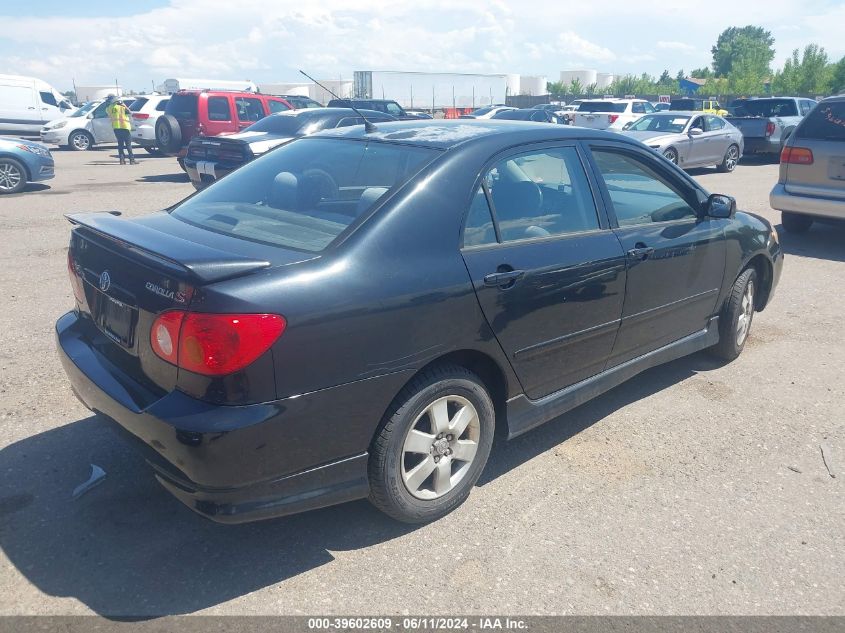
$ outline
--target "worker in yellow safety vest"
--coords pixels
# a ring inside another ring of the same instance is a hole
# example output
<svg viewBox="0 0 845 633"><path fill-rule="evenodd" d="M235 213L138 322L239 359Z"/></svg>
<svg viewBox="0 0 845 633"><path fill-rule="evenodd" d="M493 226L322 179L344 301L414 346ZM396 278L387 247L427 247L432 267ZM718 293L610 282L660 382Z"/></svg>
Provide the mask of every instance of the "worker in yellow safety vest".
<svg viewBox="0 0 845 633"><path fill-rule="evenodd" d="M115 95L108 95L107 100L108 104L106 110L108 116L111 122L114 133L117 140L120 164L126 164L124 153L125 148L129 159L129 164L137 164L134 158L131 146L131 124L130 113L128 109L123 103L119 101Z"/></svg>

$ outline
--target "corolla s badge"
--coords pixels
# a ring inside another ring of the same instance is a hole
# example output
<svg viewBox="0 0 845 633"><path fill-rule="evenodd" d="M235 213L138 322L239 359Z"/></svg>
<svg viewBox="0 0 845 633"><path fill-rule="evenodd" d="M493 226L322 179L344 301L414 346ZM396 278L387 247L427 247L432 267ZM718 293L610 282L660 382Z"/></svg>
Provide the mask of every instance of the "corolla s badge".
<svg viewBox="0 0 845 633"><path fill-rule="evenodd" d="M99 279L99 288L102 292L106 292L110 288L111 282L109 271L105 270L100 274Z"/></svg>

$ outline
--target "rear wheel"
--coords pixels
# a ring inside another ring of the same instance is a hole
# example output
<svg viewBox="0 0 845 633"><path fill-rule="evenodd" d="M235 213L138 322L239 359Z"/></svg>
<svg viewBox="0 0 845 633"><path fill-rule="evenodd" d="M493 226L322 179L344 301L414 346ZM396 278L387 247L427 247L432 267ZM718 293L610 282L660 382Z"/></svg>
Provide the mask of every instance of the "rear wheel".
<svg viewBox="0 0 845 633"><path fill-rule="evenodd" d="M94 140L91 134L83 130L78 130L71 133L68 138L68 148L75 151L85 151L90 149L94 145Z"/></svg>
<svg viewBox="0 0 845 633"><path fill-rule="evenodd" d="M663 152L663 156L668 160L677 166L678 163L678 155L677 151L673 148L668 148Z"/></svg>
<svg viewBox="0 0 845 633"><path fill-rule="evenodd" d="M787 212L782 212L782 227L789 233L797 234L806 232L813 225L813 218L806 215Z"/></svg>
<svg viewBox="0 0 845 633"><path fill-rule="evenodd" d="M719 320L719 327L720 339L718 344L711 348L712 353L721 358L731 361L740 355L748 338L755 310L755 300L757 289L757 278L756 271L751 267L742 272L736 280L726 302Z"/></svg>
<svg viewBox="0 0 845 633"><path fill-rule="evenodd" d="M9 158L0 158L0 194L12 194L17 193L23 190L27 183L27 176L25 167L15 159Z"/></svg>
<svg viewBox="0 0 845 633"><path fill-rule="evenodd" d="M156 145L162 153L173 154L178 152L182 144L182 136L180 124L176 118L171 115L166 114L158 117L155 126Z"/></svg>
<svg viewBox="0 0 845 633"><path fill-rule="evenodd" d="M730 172L734 171L738 163L739 157L739 149L737 145L731 145L727 150L722 162L717 167L718 172Z"/></svg>
<svg viewBox="0 0 845 633"><path fill-rule="evenodd" d="M369 465L370 499L375 506L395 519L410 523L428 522L448 514L464 501L477 481L489 457L495 429L495 414L492 400L479 378L463 367L449 365L431 369L419 375L406 386L384 418L371 446Z"/></svg>

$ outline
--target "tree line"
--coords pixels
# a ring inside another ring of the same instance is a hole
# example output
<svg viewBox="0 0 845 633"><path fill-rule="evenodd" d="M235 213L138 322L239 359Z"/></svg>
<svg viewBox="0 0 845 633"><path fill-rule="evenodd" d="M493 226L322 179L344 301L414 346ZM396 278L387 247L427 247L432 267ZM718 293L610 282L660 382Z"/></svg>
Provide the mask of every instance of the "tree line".
<svg viewBox="0 0 845 633"><path fill-rule="evenodd" d="M630 94L646 95L665 94L671 95L682 93L679 82L687 76L707 81L698 92L708 95L760 95L767 94L790 95L831 95L845 91L845 57L833 62L823 47L813 43L806 45L803 50L795 49L780 70L773 71L771 65L775 56L774 39L770 32L761 27L749 25L744 27L730 27L721 33L711 51L713 61L710 67L694 69L687 75L683 69L678 71L674 77L665 69L659 78L646 73L619 77L608 87L599 89L596 84L584 85L576 79L569 83L548 81L547 88L550 95L561 97L568 95L583 95L590 96L608 94L619 96Z"/></svg>

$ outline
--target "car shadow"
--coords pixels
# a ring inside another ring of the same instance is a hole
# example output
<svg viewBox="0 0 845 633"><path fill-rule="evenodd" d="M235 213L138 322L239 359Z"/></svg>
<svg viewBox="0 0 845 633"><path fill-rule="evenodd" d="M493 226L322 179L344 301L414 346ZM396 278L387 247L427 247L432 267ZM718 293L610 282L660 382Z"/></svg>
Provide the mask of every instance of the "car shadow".
<svg viewBox="0 0 845 633"><path fill-rule="evenodd" d="M187 173L181 172L180 173L151 175L143 176L137 179L137 182L164 183L189 183L190 179Z"/></svg>
<svg viewBox="0 0 845 633"><path fill-rule="evenodd" d="M279 519L243 525L218 525L191 512L156 482L147 464L97 415L19 441L0 451L0 546L12 565L41 592L52 596L76 598L96 613L109 617L154 617L195 612L283 581L333 561L332 551L357 550L402 536L415 528L392 520L362 501ZM75 487L89 477L91 462L106 470L106 480L75 501L70 496Z"/></svg>
<svg viewBox="0 0 845 633"><path fill-rule="evenodd" d="M620 409L626 406L681 382L695 375L722 367L723 362L703 351L648 370L600 396L533 430L510 441L505 440L504 434L496 438L489 462L477 484L483 486L523 463L566 441Z"/></svg>
<svg viewBox="0 0 845 633"><path fill-rule="evenodd" d="M841 262L845 262L845 221L814 221L808 232L797 234L789 233L784 230L782 225L776 225L782 247L786 255L819 259Z"/></svg>
<svg viewBox="0 0 845 633"><path fill-rule="evenodd" d="M42 183L27 183L23 190L17 193L11 194L5 194L2 199L18 197L33 193L43 192L52 189L49 185Z"/></svg>
<svg viewBox="0 0 845 633"><path fill-rule="evenodd" d="M333 561L332 551L349 551L372 546L410 533L415 527L393 521L362 500L289 517L245 525L218 525L192 513L157 484L144 460L111 429L111 423L96 415L18 441L0 451L0 546L15 568L42 592L52 596L75 598L100 615L115 618L135 617L146 618L192 613L283 581ZM625 406L701 372L718 368L721 363L701 353L652 369L550 423L509 442L497 437L488 465L478 483L482 486L587 428ZM70 497L75 487L88 478L92 462L108 473L103 483L76 500Z"/></svg>

